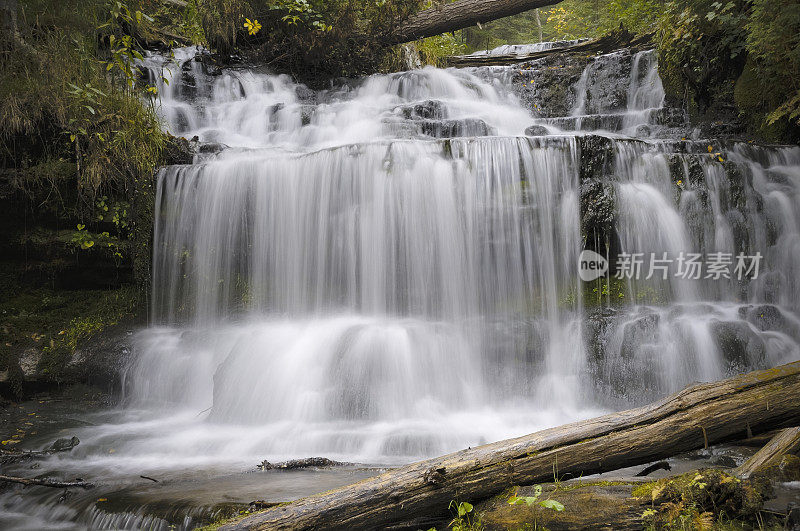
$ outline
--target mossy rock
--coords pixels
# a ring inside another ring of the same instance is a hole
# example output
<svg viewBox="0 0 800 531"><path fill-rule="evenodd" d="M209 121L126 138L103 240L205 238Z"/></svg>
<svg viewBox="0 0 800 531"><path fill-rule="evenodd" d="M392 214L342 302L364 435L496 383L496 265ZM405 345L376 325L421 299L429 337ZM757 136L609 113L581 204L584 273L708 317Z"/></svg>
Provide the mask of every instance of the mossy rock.
<svg viewBox="0 0 800 531"><path fill-rule="evenodd" d="M699 470L677 476L662 479L642 485L633 490L633 496L648 504L650 508L643 514L645 525L659 529L693 522L696 527L702 523L712 525L720 520L746 522L756 522L764 503L771 493L770 483L762 478L741 480L721 470Z"/></svg>

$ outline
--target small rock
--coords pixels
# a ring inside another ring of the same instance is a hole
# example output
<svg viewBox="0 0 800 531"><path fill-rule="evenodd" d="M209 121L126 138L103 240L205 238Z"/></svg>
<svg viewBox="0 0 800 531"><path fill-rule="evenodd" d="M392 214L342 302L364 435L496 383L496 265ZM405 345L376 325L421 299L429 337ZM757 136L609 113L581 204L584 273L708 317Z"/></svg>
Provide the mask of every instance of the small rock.
<svg viewBox="0 0 800 531"><path fill-rule="evenodd" d="M535 125L528 127L525 131L525 135L530 136L545 136L549 134L549 132L547 128L543 126L539 125Z"/></svg>
<svg viewBox="0 0 800 531"><path fill-rule="evenodd" d="M51 445L50 450L57 452L68 451L77 446L80 442L77 437L74 436L69 439L65 438L59 438Z"/></svg>

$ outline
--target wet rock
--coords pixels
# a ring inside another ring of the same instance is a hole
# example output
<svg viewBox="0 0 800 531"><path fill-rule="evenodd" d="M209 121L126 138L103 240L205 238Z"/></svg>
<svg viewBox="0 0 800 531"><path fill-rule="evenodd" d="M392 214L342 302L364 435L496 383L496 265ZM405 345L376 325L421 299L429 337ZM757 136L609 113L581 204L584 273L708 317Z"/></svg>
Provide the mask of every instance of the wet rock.
<svg viewBox="0 0 800 531"><path fill-rule="evenodd" d="M668 107L670 106L655 110L655 116L653 116L653 123L664 126L678 128L686 126L688 123L688 115L683 109L674 107Z"/></svg>
<svg viewBox="0 0 800 531"><path fill-rule="evenodd" d="M642 344L658 342L660 317L658 314L652 313L638 318L633 321L626 324L623 333L623 338L620 353L624 359L630 359L634 357Z"/></svg>
<svg viewBox="0 0 800 531"><path fill-rule="evenodd" d="M213 154L217 154L229 148L229 146L222 143L209 142L199 144L197 149L198 153L208 155Z"/></svg>
<svg viewBox="0 0 800 531"><path fill-rule="evenodd" d="M771 305L760 305L753 307L740 309L740 313L744 313L745 319L752 324L759 330L764 331L775 331L783 333L795 338L800 338L800 332L796 323L789 320L778 307Z"/></svg>
<svg viewBox="0 0 800 531"><path fill-rule="evenodd" d="M597 57L589 68L586 89L586 114L602 114L618 112L626 109L629 83L631 71L630 51L624 50L622 51Z"/></svg>
<svg viewBox="0 0 800 531"><path fill-rule="evenodd" d="M300 109L301 118L301 122L303 126L309 125L316 110L316 106L307 104L303 104L305 105L301 105L301 111Z"/></svg>
<svg viewBox="0 0 800 531"><path fill-rule="evenodd" d="M606 137L595 135L586 135L578 138L577 141L579 146L580 160L579 178L581 182L594 178L601 179L610 175L613 167L615 153L613 140Z"/></svg>
<svg viewBox="0 0 800 531"><path fill-rule="evenodd" d="M591 179L581 183L580 188L581 230L587 242L599 242L601 245L612 240L612 233L615 225L616 213L616 190L613 184L607 181L596 179Z"/></svg>
<svg viewBox="0 0 800 531"><path fill-rule="evenodd" d="M191 144L186 138L169 136L165 146L165 162L167 165L188 164L192 164L194 157L194 150Z"/></svg>
<svg viewBox="0 0 800 531"><path fill-rule="evenodd" d="M511 77L511 85L515 93L522 103L537 116L547 117L568 116L575 99L570 89L579 79L588 61L586 57L556 54L545 58L521 64Z"/></svg>
<svg viewBox="0 0 800 531"><path fill-rule="evenodd" d="M711 459L711 464L722 467L727 468L734 468L738 466L737 461L733 457L725 455L716 456Z"/></svg>
<svg viewBox="0 0 800 531"><path fill-rule="evenodd" d="M435 100L429 100L424 102L413 105L398 107L398 112L407 119L440 120L445 119L447 114L446 107L441 101Z"/></svg>
<svg viewBox="0 0 800 531"><path fill-rule="evenodd" d="M50 446L49 450L55 452L59 452L68 451L72 449L77 446L81 442L77 437L73 436L70 438L59 438Z"/></svg>
<svg viewBox="0 0 800 531"><path fill-rule="evenodd" d="M304 104L315 105L318 103L318 93L304 85L298 85L295 89L295 93L299 101Z"/></svg>
<svg viewBox="0 0 800 531"><path fill-rule="evenodd" d="M132 352L133 336L133 329L137 323L127 322L108 328L77 348L65 369L66 381L82 382L114 395L118 395L122 388L122 378L123 370L129 361Z"/></svg>
<svg viewBox="0 0 800 531"><path fill-rule="evenodd" d="M585 342L589 349L593 361L595 365L601 363L604 358L608 335L613 329L615 321L618 312L612 308L602 307L589 312L586 317L586 325L584 329Z"/></svg>
<svg viewBox="0 0 800 531"><path fill-rule="evenodd" d="M766 367L766 348L762 339L745 323L738 321L713 321L710 327L711 332L724 360L729 364L729 368L734 371L752 370Z"/></svg>
<svg viewBox="0 0 800 531"><path fill-rule="evenodd" d="M539 125L535 125L528 127L525 131L525 135L530 136L545 136L549 134L549 132L547 128L543 126Z"/></svg>
<svg viewBox="0 0 800 531"><path fill-rule="evenodd" d="M486 136L492 133L491 129L483 120L475 119L465 119L463 120L443 120L439 121L427 120L420 122L420 129L422 134L436 138L449 138L471 136Z"/></svg>

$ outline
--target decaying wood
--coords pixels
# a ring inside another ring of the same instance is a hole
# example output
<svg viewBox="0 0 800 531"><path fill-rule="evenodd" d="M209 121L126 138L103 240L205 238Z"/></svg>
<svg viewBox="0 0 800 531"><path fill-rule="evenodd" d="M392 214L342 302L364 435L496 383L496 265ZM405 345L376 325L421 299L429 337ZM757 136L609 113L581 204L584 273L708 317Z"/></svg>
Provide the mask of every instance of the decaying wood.
<svg viewBox="0 0 800 531"><path fill-rule="evenodd" d="M744 463L736 469L735 474L740 477L745 478L749 477L758 472L778 463L782 456L800 451L800 427L792 427L780 431L760 450Z"/></svg>
<svg viewBox="0 0 800 531"><path fill-rule="evenodd" d="M93 484L82 481L66 482L62 482L50 479L51 478L25 478L2 475L0 475L0 482L8 482L22 484L28 486L43 486L57 488L65 488L78 487L86 489L94 488Z"/></svg>
<svg viewBox="0 0 800 531"><path fill-rule="evenodd" d="M511 65L543 58L557 54L584 55L592 55L600 53L607 53L627 47L640 47L648 45L652 39L651 34L637 36L621 28L604 36L576 44L541 51L522 54L448 56L444 61L447 66L460 67L493 66Z"/></svg>
<svg viewBox="0 0 800 531"><path fill-rule="evenodd" d="M563 0L457 0L451 3L435 2L434 7L420 12L412 16L398 27L387 39L390 43L401 43L451 32L527 11L560 3Z"/></svg>
<svg viewBox="0 0 800 531"><path fill-rule="evenodd" d="M488 498L513 485L527 485L552 480L556 469L559 476L579 477L647 463L703 447L706 439L712 444L744 437L749 429L755 434L778 428L800 425L800 361L770 370L754 372L716 383L696 385L651 405L542 431L534 434L460 451L449 455L408 465L346 487L311 496L248 517L224 529L327 529L378 528L420 516L446 513L450 500L475 501Z"/></svg>

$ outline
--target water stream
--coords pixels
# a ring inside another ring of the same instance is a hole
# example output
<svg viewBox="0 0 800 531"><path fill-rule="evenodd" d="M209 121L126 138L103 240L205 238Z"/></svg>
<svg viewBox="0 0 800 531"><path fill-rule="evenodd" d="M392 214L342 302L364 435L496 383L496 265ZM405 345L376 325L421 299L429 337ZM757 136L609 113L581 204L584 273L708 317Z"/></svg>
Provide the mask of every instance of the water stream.
<svg viewBox="0 0 800 531"><path fill-rule="evenodd" d="M317 92L257 69L209 68L195 49L181 49L172 57L148 56L142 66L160 90L160 110L169 131L198 143L195 164L165 168L158 177L153 278L153 326L136 334L122 410L95 414L89 425L72 431L83 441L71 454L51 458L42 469L83 476L124 491L139 475L162 477L168 484L111 518L90 502L47 520L77 522L76 527L137 527L153 499L181 497L168 489L199 477L217 479L253 469L256 463L319 455L360 464L393 465L530 432L650 400L698 380L711 381L736 372L800 359L800 149L681 141L664 118L680 111L666 109L654 53L623 51L593 59L573 86L572 110L563 117L530 113L508 79L514 67L453 70L425 69L375 77ZM624 280L620 297L608 279L585 285L578 276L578 255L591 244L604 253L761 253L763 259L757 280L657 278ZM281 501L373 473L346 468L343 476L303 479L304 488L276 475L226 481L229 500L250 501L260 489ZM610 230L587 231L587 202L595 188L610 199ZM545 125L552 134L528 137L526 128ZM215 493L207 492L187 505L211 504ZM147 517L152 527L166 525L166 519ZM589 301L602 291L606 305ZM59 506L54 496L38 505ZM600 152L602 163L586 161ZM179 525L192 525L188 512Z"/></svg>

